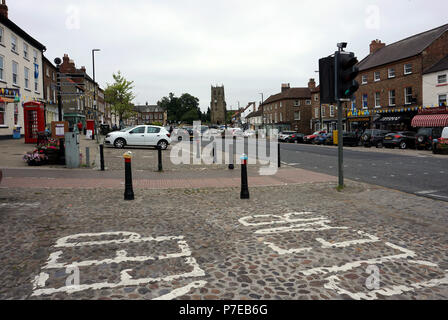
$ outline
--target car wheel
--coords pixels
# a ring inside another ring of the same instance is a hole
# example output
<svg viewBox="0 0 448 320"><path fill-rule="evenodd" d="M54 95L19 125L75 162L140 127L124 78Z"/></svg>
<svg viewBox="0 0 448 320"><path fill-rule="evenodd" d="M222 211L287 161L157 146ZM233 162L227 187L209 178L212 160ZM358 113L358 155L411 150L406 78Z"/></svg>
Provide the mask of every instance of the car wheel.
<svg viewBox="0 0 448 320"><path fill-rule="evenodd" d="M168 142L165 140L160 140L157 145L157 147L161 148L162 150L166 150L168 147Z"/></svg>
<svg viewBox="0 0 448 320"><path fill-rule="evenodd" d="M431 144L427 144L426 146L426 150L432 150L432 145Z"/></svg>
<svg viewBox="0 0 448 320"><path fill-rule="evenodd" d="M406 149L407 147L406 141L405 143L404 141L400 143L400 149Z"/></svg>
<svg viewBox="0 0 448 320"><path fill-rule="evenodd" d="M119 138L115 140L114 143L115 148L125 148L123 147L127 144L126 143L125 139L121 138Z"/></svg>

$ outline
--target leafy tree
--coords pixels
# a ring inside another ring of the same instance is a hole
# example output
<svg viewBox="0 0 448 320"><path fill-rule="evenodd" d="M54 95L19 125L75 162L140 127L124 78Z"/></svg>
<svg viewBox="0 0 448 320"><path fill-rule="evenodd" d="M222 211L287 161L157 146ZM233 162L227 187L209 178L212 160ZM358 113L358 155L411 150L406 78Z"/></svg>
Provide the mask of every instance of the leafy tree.
<svg viewBox="0 0 448 320"><path fill-rule="evenodd" d="M168 121L173 122L183 121L191 123L192 121L201 119L201 113L199 107L199 99L187 93L182 94L180 97L175 97L174 93L170 93L168 97L164 97L156 104L160 107L167 111L168 117Z"/></svg>
<svg viewBox="0 0 448 320"><path fill-rule="evenodd" d="M111 104L111 109L113 114L118 115L120 122L129 118L135 115L135 110L134 112L133 107L132 101L135 97L133 91L133 81L129 81L125 79L122 75L120 71L118 71L117 74L113 73L114 83L112 84L107 84L105 91L105 101Z"/></svg>

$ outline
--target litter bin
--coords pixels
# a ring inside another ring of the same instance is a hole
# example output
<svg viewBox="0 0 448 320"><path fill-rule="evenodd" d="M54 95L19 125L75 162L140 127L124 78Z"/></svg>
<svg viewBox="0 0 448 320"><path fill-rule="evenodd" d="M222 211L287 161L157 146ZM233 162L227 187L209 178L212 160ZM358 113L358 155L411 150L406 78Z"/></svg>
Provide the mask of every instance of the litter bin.
<svg viewBox="0 0 448 320"><path fill-rule="evenodd" d="M13 133L13 139L20 139L21 137L21 127L19 126L15 127L14 126Z"/></svg>

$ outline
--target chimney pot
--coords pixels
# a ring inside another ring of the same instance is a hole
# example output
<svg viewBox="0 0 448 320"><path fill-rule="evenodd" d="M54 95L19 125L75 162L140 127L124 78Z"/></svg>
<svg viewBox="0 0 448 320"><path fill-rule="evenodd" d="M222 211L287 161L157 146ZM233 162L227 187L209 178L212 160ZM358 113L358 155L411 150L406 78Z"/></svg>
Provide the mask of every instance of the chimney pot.
<svg viewBox="0 0 448 320"><path fill-rule="evenodd" d="M282 84L281 89L281 91L282 93L290 89L290 84L288 83L286 84Z"/></svg>
<svg viewBox="0 0 448 320"><path fill-rule="evenodd" d="M8 19L8 8L6 4L6 1L5 0L1 0L0 9L0 15L1 15L7 19Z"/></svg>

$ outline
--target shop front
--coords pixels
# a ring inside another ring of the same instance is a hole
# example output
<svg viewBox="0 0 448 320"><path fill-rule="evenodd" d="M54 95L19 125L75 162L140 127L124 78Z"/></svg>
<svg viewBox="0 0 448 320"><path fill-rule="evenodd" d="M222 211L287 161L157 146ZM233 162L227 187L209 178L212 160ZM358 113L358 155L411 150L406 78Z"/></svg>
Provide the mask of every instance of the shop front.
<svg viewBox="0 0 448 320"><path fill-rule="evenodd" d="M422 128L448 127L448 107L444 106L443 107L427 108L423 108L419 109L418 114L412 120L412 127L417 128Z"/></svg>
<svg viewBox="0 0 448 320"><path fill-rule="evenodd" d="M348 123L349 131L352 132L364 132L365 130L370 128L371 124L371 117L369 116L364 116L358 117L354 116L356 117L349 117L348 119Z"/></svg>
<svg viewBox="0 0 448 320"><path fill-rule="evenodd" d="M9 138L14 137L18 134L20 136L20 131L23 125L23 113L20 107L19 109L20 99L20 89L0 88L0 138Z"/></svg>
<svg viewBox="0 0 448 320"><path fill-rule="evenodd" d="M76 113L67 113L63 115L63 120L68 122L69 124L69 130L72 131L75 126L80 122L83 124L83 128L86 128L86 116L82 114Z"/></svg>

